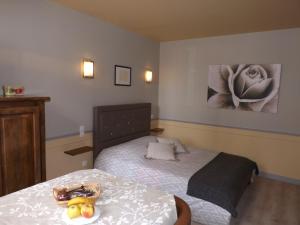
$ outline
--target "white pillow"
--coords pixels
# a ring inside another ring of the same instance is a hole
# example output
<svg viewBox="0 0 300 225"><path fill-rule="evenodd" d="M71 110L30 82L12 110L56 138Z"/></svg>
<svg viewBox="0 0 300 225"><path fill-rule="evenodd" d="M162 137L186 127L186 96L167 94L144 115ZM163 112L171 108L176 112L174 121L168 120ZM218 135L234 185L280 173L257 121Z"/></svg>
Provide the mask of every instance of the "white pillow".
<svg viewBox="0 0 300 225"><path fill-rule="evenodd" d="M175 146L175 152L178 153L185 153L187 152L184 146L183 145L178 139L174 138L165 138L157 137L158 142L160 143L171 144Z"/></svg>
<svg viewBox="0 0 300 225"><path fill-rule="evenodd" d="M161 143L156 143L150 142L147 149L147 153L145 156L145 158L149 159L153 159L170 160L176 160L175 154L174 151L174 145L167 144Z"/></svg>

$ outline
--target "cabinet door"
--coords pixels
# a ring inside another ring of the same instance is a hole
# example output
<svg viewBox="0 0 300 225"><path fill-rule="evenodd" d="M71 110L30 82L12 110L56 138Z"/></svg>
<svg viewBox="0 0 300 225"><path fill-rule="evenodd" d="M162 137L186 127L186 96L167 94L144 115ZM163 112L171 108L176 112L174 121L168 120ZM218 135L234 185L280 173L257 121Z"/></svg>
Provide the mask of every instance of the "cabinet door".
<svg viewBox="0 0 300 225"><path fill-rule="evenodd" d="M7 194L30 186L41 181L41 171L40 148L40 122L39 107L17 107L19 108L0 109L0 123L1 127L0 130L1 158L2 190L2 194Z"/></svg>
<svg viewBox="0 0 300 225"><path fill-rule="evenodd" d="M0 153L0 197L4 195L5 194L3 190L3 187L4 183L2 177L2 162L1 151ZM0 143L1 141L1 136L0 138Z"/></svg>

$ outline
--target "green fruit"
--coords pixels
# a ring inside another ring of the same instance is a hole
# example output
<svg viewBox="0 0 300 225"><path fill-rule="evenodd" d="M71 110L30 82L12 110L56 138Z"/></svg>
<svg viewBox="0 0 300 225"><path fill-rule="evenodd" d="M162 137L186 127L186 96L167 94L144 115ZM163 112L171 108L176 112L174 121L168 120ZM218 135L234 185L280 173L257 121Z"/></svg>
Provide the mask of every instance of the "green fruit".
<svg viewBox="0 0 300 225"><path fill-rule="evenodd" d="M77 205L72 205L70 206L69 206L67 210L67 214L70 219L76 218L80 216L81 216L81 211L79 206Z"/></svg>

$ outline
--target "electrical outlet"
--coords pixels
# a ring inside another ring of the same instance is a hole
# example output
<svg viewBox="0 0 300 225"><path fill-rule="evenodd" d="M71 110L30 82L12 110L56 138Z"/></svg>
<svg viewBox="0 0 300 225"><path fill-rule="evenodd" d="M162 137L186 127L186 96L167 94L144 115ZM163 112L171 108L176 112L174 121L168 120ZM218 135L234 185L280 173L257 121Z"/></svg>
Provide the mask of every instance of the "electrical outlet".
<svg viewBox="0 0 300 225"><path fill-rule="evenodd" d="M88 163L87 160L84 160L80 163L82 164L82 168L87 168Z"/></svg>
<svg viewBox="0 0 300 225"><path fill-rule="evenodd" d="M84 136L85 132L85 128L82 124L79 129L79 136L82 137Z"/></svg>

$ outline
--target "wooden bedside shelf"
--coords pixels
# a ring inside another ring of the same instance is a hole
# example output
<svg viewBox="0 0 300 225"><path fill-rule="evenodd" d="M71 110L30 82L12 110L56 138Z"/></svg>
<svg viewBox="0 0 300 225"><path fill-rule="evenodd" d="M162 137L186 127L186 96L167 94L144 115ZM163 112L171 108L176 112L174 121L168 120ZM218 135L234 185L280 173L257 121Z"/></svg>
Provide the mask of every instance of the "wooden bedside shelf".
<svg viewBox="0 0 300 225"><path fill-rule="evenodd" d="M151 131L149 132L154 133L160 133L164 132L164 128L153 128L149 130Z"/></svg>
<svg viewBox="0 0 300 225"><path fill-rule="evenodd" d="M88 146L83 146L85 147L82 147L66 151L64 151L64 153L69 155L73 156L85 153L93 150L93 148Z"/></svg>

